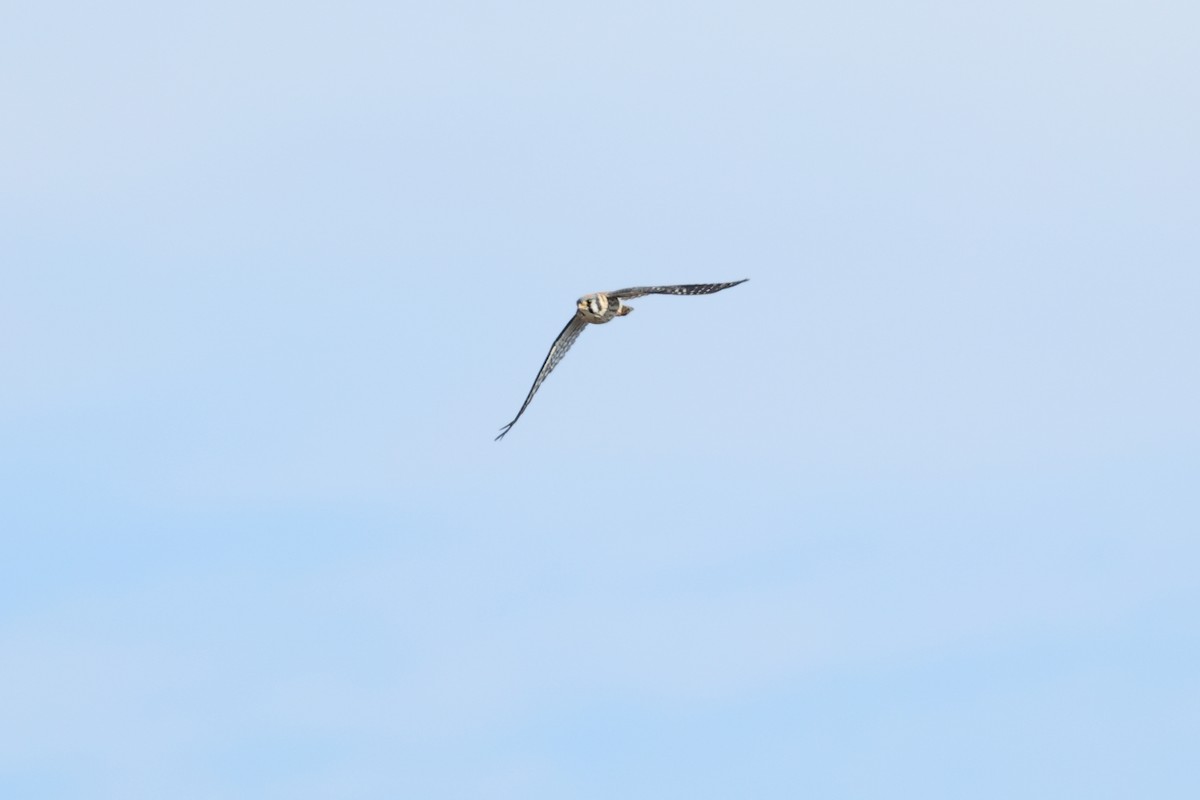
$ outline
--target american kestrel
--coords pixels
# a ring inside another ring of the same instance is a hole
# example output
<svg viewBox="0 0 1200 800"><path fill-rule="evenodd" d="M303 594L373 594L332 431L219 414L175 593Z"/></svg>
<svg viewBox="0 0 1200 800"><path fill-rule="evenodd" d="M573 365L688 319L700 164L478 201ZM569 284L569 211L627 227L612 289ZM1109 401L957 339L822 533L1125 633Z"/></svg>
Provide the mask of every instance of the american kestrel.
<svg viewBox="0 0 1200 800"><path fill-rule="evenodd" d="M560 361L587 325L607 323L616 317L628 315L633 309L624 304L624 300L651 294L682 295L700 295L714 293L738 285L748 279L724 283L626 288L610 292L601 292L585 295L577 300L577 311L558 336L551 348L526 398L514 419L502 428L496 440L502 439L523 414L543 382Z"/></svg>

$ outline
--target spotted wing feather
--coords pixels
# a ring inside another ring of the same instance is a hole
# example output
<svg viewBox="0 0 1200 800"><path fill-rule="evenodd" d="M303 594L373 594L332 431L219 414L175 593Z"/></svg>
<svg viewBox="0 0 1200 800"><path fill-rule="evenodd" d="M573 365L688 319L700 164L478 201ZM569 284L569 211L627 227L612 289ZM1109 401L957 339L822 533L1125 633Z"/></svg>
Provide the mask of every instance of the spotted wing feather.
<svg viewBox="0 0 1200 800"><path fill-rule="evenodd" d="M519 419L526 409L544 381L566 354L587 324L581 315L576 314L567 324L561 332L550 349L540 370L526 398L514 419L503 427L496 440L502 439Z"/></svg>
<svg viewBox="0 0 1200 800"><path fill-rule="evenodd" d="M714 293L743 283L746 279L736 281L721 283L642 287L634 287L622 289L608 293L610 297L625 299L635 298L650 294L683 295L700 295Z"/></svg>

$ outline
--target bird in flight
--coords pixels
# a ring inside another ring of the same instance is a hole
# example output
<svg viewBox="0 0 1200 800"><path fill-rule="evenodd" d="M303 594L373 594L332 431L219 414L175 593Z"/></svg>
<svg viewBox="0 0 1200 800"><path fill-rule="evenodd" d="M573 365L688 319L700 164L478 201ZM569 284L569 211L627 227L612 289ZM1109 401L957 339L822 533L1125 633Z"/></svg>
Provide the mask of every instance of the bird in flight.
<svg viewBox="0 0 1200 800"><path fill-rule="evenodd" d="M743 283L747 278L732 282L720 283L626 288L610 292L600 292L586 295L578 299L576 313L559 334L546 357L528 394L514 419L504 426L495 440L501 440L521 417L544 381L561 360L588 324L604 324L616 317L628 315L633 309L622 301L651 294L680 295L701 295L714 293Z"/></svg>

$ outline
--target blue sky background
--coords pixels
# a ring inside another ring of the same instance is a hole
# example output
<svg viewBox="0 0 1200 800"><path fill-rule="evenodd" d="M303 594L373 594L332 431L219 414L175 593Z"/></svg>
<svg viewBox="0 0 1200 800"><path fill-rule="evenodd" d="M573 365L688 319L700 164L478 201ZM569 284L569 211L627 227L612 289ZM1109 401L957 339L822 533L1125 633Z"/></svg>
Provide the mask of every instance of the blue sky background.
<svg viewBox="0 0 1200 800"><path fill-rule="evenodd" d="M1197 797L1200 729L1200 369L1200 13L1193 2L617 3L10 3L0 19L0 795L15 798L932 798ZM634 284L742 279L751 282L710 298L643 297L634 316L586 332L507 439L495 444L580 293Z"/></svg>

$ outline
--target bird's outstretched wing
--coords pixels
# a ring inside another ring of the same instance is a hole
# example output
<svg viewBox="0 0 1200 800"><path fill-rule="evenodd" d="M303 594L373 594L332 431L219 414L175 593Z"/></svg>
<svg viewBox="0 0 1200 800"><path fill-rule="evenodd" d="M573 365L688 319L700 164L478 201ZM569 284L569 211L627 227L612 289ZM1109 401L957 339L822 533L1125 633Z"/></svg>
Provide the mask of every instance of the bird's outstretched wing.
<svg viewBox="0 0 1200 800"><path fill-rule="evenodd" d="M514 419L503 427L496 440L502 439L519 419L526 409L543 382L560 361L573 344L588 323L578 312L567 324L556 339L549 351L541 368L526 398Z"/></svg>
<svg viewBox="0 0 1200 800"><path fill-rule="evenodd" d="M700 295L713 293L742 283L749 279L743 279L738 281L722 283L642 287L634 287L622 289L608 293L611 298L630 299L650 294L685 295Z"/></svg>

